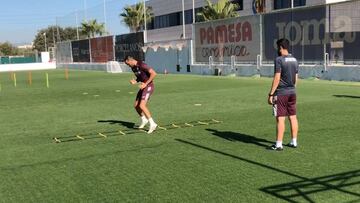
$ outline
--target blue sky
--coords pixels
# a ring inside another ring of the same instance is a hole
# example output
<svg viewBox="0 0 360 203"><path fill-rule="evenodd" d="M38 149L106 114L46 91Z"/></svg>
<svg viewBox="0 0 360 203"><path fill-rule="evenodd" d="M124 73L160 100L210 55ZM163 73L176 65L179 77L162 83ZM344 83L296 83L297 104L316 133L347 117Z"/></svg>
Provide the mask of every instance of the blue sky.
<svg viewBox="0 0 360 203"><path fill-rule="evenodd" d="M78 18L78 24L86 17L88 19L97 18L101 23L105 21L104 15L103 0L32 0L0 0L0 42L8 41L17 44L27 44L31 42L39 29L45 28L49 25L53 25L57 23L62 26L76 26L76 15ZM134 4L140 0L106 0L106 11L107 27L111 34L116 34L127 33L128 29L121 22L121 20L118 16L124 6ZM85 2L88 9L85 16L84 8L85 7Z"/></svg>

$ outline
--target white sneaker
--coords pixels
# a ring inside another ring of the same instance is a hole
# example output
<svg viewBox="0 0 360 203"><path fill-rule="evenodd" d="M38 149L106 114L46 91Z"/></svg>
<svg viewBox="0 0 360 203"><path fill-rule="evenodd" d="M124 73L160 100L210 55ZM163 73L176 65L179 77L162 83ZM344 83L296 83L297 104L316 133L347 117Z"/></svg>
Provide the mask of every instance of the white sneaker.
<svg viewBox="0 0 360 203"><path fill-rule="evenodd" d="M139 127L137 128L142 129L143 129L149 121L147 120L142 120L142 121Z"/></svg>
<svg viewBox="0 0 360 203"><path fill-rule="evenodd" d="M154 131L156 130L154 129L156 129L158 125L156 123L152 125L150 125L150 127L147 133L150 134Z"/></svg>

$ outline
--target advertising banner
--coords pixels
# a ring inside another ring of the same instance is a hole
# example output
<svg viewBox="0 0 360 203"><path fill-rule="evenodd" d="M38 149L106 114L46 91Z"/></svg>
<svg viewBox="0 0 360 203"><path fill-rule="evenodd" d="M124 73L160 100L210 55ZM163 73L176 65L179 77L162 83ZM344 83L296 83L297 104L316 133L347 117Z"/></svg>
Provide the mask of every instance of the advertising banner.
<svg viewBox="0 0 360 203"><path fill-rule="evenodd" d="M326 35L326 6L317 7L304 9L298 9L298 10L273 13L263 15L263 29L264 33L263 37L264 41L264 60L274 60L277 55L277 48L276 41L281 38L287 38L290 42L290 53L299 60L303 59L306 60L323 60L324 56L324 46L327 42Z"/></svg>
<svg viewBox="0 0 360 203"><path fill-rule="evenodd" d="M118 35L115 38L115 55L116 61L122 61L126 55L130 55L136 59L144 61L145 59L145 55L142 49L144 45L144 36L143 32L140 32L136 33L132 33L128 34Z"/></svg>
<svg viewBox="0 0 360 203"><path fill-rule="evenodd" d="M105 63L109 61L113 61L114 59L114 53L113 36L108 36L106 37L102 37L90 39L91 49L91 54L92 62L97 63Z"/></svg>
<svg viewBox="0 0 360 203"><path fill-rule="evenodd" d="M90 56L89 41L87 38L86 40L72 41L72 46L73 62L90 62Z"/></svg>
<svg viewBox="0 0 360 203"><path fill-rule="evenodd" d="M260 54L260 15L253 15L255 16L240 17L195 24L195 49L196 55L195 62L208 62L211 55L214 62L218 62L231 61L231 56L235 56L237 61L256 61L258 53Z"/></svg>

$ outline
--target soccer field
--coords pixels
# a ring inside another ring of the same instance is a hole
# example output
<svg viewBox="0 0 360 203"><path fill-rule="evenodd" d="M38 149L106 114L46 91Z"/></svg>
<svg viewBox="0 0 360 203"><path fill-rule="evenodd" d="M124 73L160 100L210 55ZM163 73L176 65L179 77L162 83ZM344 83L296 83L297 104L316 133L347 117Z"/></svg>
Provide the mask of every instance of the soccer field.
<svg viewBox="0 0 360 203"><path fill-rule="evenodd" d="M49 71L50 89L45 86L45 72L32 72L33 82L30 87L27 83L27 73L17 73L17 88L14 87L8 73L1 73L0 112L0 180L0 202L284 202L360 202L360 83L300 80L298 87L299 148L295 149L285 147L282 152L266 150L275 140L275 123L271 107L267 103L267 96L271 83L271 78L236 78L182 75L158 75L155 81L155 91L150 101L150 109L156 122L161 126L177 125L167 130L159 129L150 135L131 128L139 120L132 105L138 88L129 84L130 74L109 74L101 72L70 71L70 80L64 80L64 71ZM288 122L284 142L290 141ZM223 122L203 124L212 119ZM65 142L54 143L54 136ZM184 123L196 124L193 128Z"/></svg>

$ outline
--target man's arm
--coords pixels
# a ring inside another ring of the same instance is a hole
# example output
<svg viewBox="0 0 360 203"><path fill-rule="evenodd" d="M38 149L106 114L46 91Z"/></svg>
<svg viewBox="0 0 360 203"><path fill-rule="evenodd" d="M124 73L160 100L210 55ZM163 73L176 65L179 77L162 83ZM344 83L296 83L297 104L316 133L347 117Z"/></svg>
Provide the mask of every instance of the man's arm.
<svg viewBox="0 0 360 203"><path fill-rule="evenodd" d="M135 79L131 79L130 82L130 84L135 85L137 82L137 80Z"/></svg>
<svg viewBox="0 0 360 203"><path fill-rule="evenodd" d="M146 86L153 81L154 77L155 78L157 74L151 67L149 70L149 72L150 76L146 83L145 82Z"/></svg>
<svg viewBox="0 0 360 203"><path fill-rule="evenodd" d="M273 97L276 90L280 82L281 77L281 73L275 73L273 80L271 89L269 93L268 102L269 104L273 104Z"/></svg>
<svg viewBox="0 0 360 203"><path fill-rule="evenodd" d="M296 88L298 81L298 74L296 74L295 77L295 81L294 85Z"/></svg>
<svg viewBox="0 0 360 203"><path fill-rule="evenodd" d="M148 80L144 83L143 82L140 86L140 89L144 89L147 85L153 81L157 74L152 68L149 68L148 71L150 75Z"/></svg>

